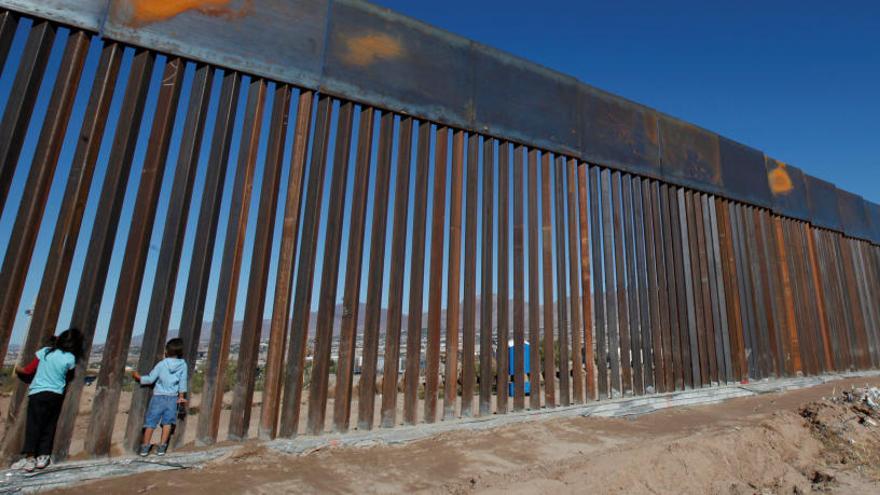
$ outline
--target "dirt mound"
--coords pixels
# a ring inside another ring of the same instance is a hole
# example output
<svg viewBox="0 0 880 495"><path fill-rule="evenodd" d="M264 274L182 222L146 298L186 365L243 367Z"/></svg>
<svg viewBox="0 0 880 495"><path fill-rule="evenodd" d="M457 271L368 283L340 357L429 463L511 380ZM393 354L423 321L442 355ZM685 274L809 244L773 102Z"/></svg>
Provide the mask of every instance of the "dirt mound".
<svg viewBox="0 0 880 495"><path fill-rule="evenodd" d="M822 458L828 469L854 473L880 483L880 408L877 404L876 397L880 396L880 389L871 389L853 389L824 400L812 402L801 408L800 414L807 422L812 434L823 445Z"/></svg>

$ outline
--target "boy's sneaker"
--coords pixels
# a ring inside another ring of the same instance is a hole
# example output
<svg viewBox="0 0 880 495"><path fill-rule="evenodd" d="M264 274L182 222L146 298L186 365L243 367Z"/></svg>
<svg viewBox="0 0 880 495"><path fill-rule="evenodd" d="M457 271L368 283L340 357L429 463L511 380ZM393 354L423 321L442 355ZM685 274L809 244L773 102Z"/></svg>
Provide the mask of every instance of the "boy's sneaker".
<svg viewBox="0 0 880 495"><path fill-rule="evenodd" d="M51 461L50 456L48 455L40 455L42 456L38 456L36 462L36 466L35 464L36 469L44 469L50 465Z"/></svg>
<svg viewBox="0 0 880 495"><path fill-rule="evenodd" d="M139 454L140 456L145 457L149 455L151 448L151 444L144 444L140 446Z"/></svg>
<svg viewBox="0 0 880 495"><path fill-rule="evenodd" d="M160 444L157 449L157 455L160 456L164 456L168 448L168 444Z"/></svg>
<svg viewBox="0 0 880 495"><path fill-rule="evenodd" d="M34 457L24 457L15 462L11 467L11 469L16 470L22 470L28 472L32 472L35 468L36 463Z"/></svg>

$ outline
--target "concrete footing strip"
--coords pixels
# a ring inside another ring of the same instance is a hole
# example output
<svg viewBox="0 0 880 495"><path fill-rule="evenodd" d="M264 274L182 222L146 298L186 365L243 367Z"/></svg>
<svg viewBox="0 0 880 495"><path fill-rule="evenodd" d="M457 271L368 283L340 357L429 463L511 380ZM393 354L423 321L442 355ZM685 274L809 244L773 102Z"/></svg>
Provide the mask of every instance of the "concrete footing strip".
<svg viewBox="0 0 880 495"><path fill-rule="evenodd" d="M300 436L293 439L276 440L264 443L267 447L287 454L305 454L328 447L359 447L400 444L411 442L448 432L464 430L484 430L529 421L581 416L605 417L609 418L637 416L669 408L705 405L722 402L729 399L805 388L840 379L880 376L880 370L762 381L746 384L731 384L677 392L636 397L627 397L573 406L524 411L480 418L464 418L430 424L317 436ZM46 470L28 474L14 471L0 472L0 494L39 492L91 480L136 474L145 472L182 469L197 469L234 451L236 446L211 449L199 452L170 454L161 459L132 457L73 462L56 465Z"/></svg>

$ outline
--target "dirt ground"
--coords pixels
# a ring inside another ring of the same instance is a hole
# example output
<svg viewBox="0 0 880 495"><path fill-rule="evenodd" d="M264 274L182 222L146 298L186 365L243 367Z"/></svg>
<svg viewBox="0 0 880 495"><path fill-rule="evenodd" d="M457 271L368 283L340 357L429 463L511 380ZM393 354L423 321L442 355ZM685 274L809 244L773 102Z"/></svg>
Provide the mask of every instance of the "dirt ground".
<svg viewBox="0 0 880 495"><path fill-rule="evenodd" d="M379 493L402 492L452 493L716 493L723 494L784 493L880 493L880 422L862 413L854 405L826 399L854 386L880 386L880 378L843 380L803 390L735 399L717 405L666 410L633 419L551 418L481 431L458 431L399 446L327 448L301 456L283 455L252 442L201 469L144 474L83 484L62 493Z"/></svg>

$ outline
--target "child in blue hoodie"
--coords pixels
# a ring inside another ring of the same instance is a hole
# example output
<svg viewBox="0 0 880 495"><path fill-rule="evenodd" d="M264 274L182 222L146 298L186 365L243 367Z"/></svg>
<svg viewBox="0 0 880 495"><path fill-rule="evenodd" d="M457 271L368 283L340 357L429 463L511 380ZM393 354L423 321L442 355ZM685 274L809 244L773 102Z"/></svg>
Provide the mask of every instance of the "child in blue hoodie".
<svg viewBox="0 0 880 495"><path fill-rule="evenodd" d="M162 425L161 442L157 450L157 455L161 456L166 453L172 428L176 423L178 404L186 403L187 381L187 365L183 359L183 341L177 337L168 341L165 347L165 359L159 362L148 375L142 376L136 371L132 372L133 379L144 386L153 385L154 389L146 414L144 426L144 434L140 450L140 456L147 456L150 451L153 431Z"/></svg>

